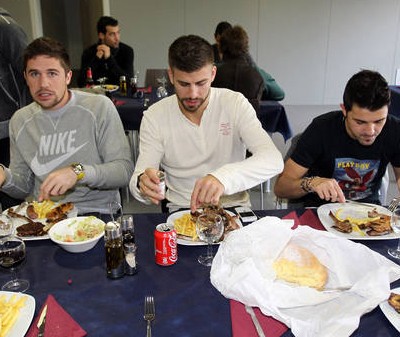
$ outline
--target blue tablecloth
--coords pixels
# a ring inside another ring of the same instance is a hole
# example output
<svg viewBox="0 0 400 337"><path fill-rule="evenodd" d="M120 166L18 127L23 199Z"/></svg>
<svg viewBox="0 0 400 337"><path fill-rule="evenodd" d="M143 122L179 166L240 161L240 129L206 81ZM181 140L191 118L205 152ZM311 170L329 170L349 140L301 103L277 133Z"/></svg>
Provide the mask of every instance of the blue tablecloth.
<svg viewBox="0 0 400 337"><path fill-rule="evenodd" d="M146 326L143 317L143 297L150 294L155 296L156 306L156 319L153 325L153 336L203 337L207 336L232 337L229 303L211 284L209 278L209 269L198 264L197 256L205 250L205 246L178 246L178 261L174 266L162 267L154 263L153 232L156 225L165 221L166 214L140 214L134 216L138 249L139 272L134 276L126 276L122 279L112 280L106 278L104 243L102 239L91 251L74 255L63 250L49 240L27 241L27 260L19 275L30 280L31 286L28 292L36 298L36 315L45 301L48 294L52 294L63 307L87 332L89 336L145 336ZM394 336L399 335L384 316L380 309L376 308L361 318L360 327L352 336L374 337L379 336ZM362 243L386 256L387 248L397 245L397 240L362 241ZM272 215L283 217L289 210L271 210L255 212L259 215ZM9 279L9 273L2 271L0 275L0 282L3 283ZM305 210L297 210L299 216ZM392 286L400 286L400 281ZM289 331L284 336L292 336Z"/></svg>

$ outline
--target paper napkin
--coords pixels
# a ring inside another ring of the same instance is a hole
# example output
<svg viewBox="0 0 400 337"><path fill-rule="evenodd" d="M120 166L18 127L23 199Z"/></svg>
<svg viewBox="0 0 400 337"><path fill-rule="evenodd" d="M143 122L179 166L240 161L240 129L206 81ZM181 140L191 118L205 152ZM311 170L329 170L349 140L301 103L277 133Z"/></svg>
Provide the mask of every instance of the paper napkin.
<svg viewBox="0 0 400 337"><path fill-rule="evenodd" d="M311 337L324 336L347 337L358 327L360 316L372 310L381 302L390 296L390 283L400 278L400 266L363 245L338 237L331 233L313 229L308 226L300 226L293 230L291 225L276 217L266 217L231 233L221 244L215 257L211 270L211 282L225 297L239 301L247 305L260 308L265 315L274 317L292 329L293 335ZM309 287L294 286L276 279L272 264L290 240L312 251L329 270L328 288L350 286L350 290L343 292L321 292Z"/></svg>
<svg viewBox="0 0 400 337"><path fill-rule="evenodd" d="M25 337L36 337L38 332L37 323L39 319L41 313L45 305L47 305L47 309L45 331L44 333L45 337L83 337L87 335L86 331L82 329L78 323L65 311L52 295L48 295L46 300L31 326Z"/></svg>

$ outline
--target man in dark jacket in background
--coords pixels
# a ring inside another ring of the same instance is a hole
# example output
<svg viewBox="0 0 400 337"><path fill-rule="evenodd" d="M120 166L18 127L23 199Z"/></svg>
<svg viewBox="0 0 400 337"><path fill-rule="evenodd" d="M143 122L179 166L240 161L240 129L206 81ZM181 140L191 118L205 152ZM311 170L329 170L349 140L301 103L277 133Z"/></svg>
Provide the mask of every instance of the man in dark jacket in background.
<svg viewBox="0 0 400 337"><path fill-rule="evenodd" d="M86 80L86 73L89 66L92 71L92 76L95 83L101 78L107 78L105 83L119 85L120 76L125 76L127 81L133 77L134 52L132 48L124 43L120 42L120 28L116 19L108 16L101 16L97 23L97 29L99 41L85 50L82 55L80 75L78 79L78 83L79 87L84 87Z"/></svg>
<svg viewBox="0 0 400 337"><path fill-rule="evenodd" d="M22 58L23 52L27 44L27 36L22 28L11 16L6 10L0 7L0 101L0 162L7 166L10 160L9 143L9 121L14 112L32 101L23 75L23 65ZM5 209L20 202L10 198L2 193L0 193L0 200L2 208Z"/></svg>

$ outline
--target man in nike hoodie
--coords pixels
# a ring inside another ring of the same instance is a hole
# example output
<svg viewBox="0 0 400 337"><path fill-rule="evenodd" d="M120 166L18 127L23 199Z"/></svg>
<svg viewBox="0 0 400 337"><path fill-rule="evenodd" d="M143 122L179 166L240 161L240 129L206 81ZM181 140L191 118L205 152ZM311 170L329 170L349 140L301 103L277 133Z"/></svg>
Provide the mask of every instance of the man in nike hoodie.
<svg viewBox="0 0 400 337"><path fill-rule="evenodd" d="M61 202L72 201L80 214L97 212L108 214L110 201L120 201L119 188L127 185L133 170L129 145L118 113L111 101L107 97L68 89L72 74L69 57L63 45L52 39L43 37L35 40L26 48L24 55L24 75L34 102L16 112L10 120L10 142L11 160L9 168L0 167L0 182L1 190L16 198L25 198L30 195L39 201L51 199Z"/></svg>

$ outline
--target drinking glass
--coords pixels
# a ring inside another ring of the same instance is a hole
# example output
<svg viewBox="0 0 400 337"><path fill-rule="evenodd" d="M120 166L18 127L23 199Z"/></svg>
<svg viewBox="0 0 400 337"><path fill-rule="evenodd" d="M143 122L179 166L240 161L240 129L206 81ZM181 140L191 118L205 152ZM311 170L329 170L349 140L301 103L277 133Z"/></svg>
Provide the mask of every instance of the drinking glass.
<svg viewBox="0 0 400 337"><path fill-rule="evenodd" d="M196 225L196 231L199 238L203 241L207 243L207 251L206 255L200 255L198 258L198 262L203 265L207 266L211 266L214 257L213 255L212 244L216 242L220 239L223 234L224 230L224 225L221 216L216 214L202 214L197 218Z"/></svg>
<svg viewBox="0 0 400 337"><path fill-rule="evenodd" d="M109 203L110 215L111 219L113 222L118 220L118 218L123 216L123 214L122 205L117 201L113 201Z"/></svg>
<svg viewBox="0 0 400 337"><path fill-rule="evenodd" d="M21 292L25 292L29 287L29 281L24 279L19 279L17 276L17 270L20 265L25 261L26 256L26 252L25 245L23 240L13 235L8 236L0 239L0 266L7 269L10 269L12 274L12 279L8 282L2 286L2 290L7 291Z"/></svg>
<svg viewBox="0 0 400 337"><path fill-rule="evenodd" d="M166 97L168 96L168 92L166 88L167 80L164 76L161 78L157 78L157 82L161 83L160 84L160 85L157 89L157 97L160 98Z"/></svg>
<svg viewBox="0 0 400 337"><path fill-rule="evenodd" d="M400 207L396 207L396 209L392 212L391 221L391 226L394 232L396 233L400 233ZM397 248L389 248L388 250L388 254L393 257L397 259L400 259L400 238L398 242Z"/></svg>
<svg viewBox="0 0 400 337"><path fill-rule="evenodd" d="M13 222L11 218L5 214L0 214L0 238L3 238L12 234L14 229Z"/></svg>

